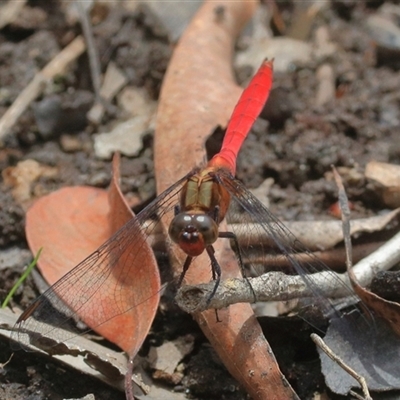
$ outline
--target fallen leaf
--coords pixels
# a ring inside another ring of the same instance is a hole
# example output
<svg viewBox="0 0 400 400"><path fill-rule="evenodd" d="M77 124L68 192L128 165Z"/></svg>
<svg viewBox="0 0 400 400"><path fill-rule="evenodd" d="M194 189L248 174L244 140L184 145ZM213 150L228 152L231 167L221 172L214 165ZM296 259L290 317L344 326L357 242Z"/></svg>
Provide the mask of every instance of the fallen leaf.
<svg viewBox="0 0 400 400"><path fill-rule="evenodd" d="M400 271L395 269L393 270L385 271L381 271L377 272L372 281L370 285L370 290L374 293L386 299L391 301L400 302Z"/></svg>
<svg viewBox="0 0 400 400"><path fill-rule="evenodd" d="M352 254L350 233L351 227L349 219L350 213L347 196L339 174L334 170L335 179L339 192L339 201L342 212L343 230L343 234L345 238L347 265L347 272L353 288L355 292L367 307L390 324L393 330L400 336L400 304L384 299L361 286L354 271L356 267L352 268ZM395 258L391 257L390 258L391 242L397 243L396 240L398 235L396 235L384 245L388 247L388 250L386 264L393 266L396 262ZM395 249L398 250L398 244L395 244ZM372 259L373 255L370 256Z"/></svg>
<svg viewBox="0 0 400 400"><path fill-rule="evenodd" d="M234 82L231 63L235 37L250 17L257 5L257 1L233 2L225 0L218 3L218 11L214 1L207 1L198 12L185 32L176 48L164 79L159 104L155 142L155 165L158 194L163 191L195 167L204 164L205 156L205 141L218 125L225 126L242 90ZM237 304L219 312L219 323L213 310L195 314L194 317L231 374L242 384L254 399L277 399L296 398L296 395L280 371L275 359L249 304ZM184 279L186 284L209 282L211 278L208 256L203 254L195 259ZM215 246L217 260L223 260L223 278L240 275L240 270L228 243L219 240ZM185 255L175 246L170 249L170 258L177 275L182 271ZM166 230L169 225L170 219L164 218L163 223ZM221 231L226 230L226 225L221 223Z"/></svg>
<svg viewBox="0 0 400 400"><path fill-rule="evenodd" d="M323 341L349 366L366 379L368 388L373 391L400 390L400 366L397 361L400 356L400 338L380 319L374 320L374 325L366 326L366 322L360 313L349 313L341 318L332 320ZM319 350L322 370L325 377L325 382L332 391L338 394L345 395L353 388L359 386L355 379L329 358L326 354Z"/></svg>
<svg viewBox="0 0 400 400"><path fill-rule="evenodd" d="M152 368L163 371L169 374L173 373L178 365L186 355L190 353L193 349L194 345L194 337L180 337L178 338L164 343L160 346L151 348L148 356Z"/></svg>
<svg viewBox="0 0 400 400"><path fill-rule="evenodd" d="M389 323L393 330L400 336L400 304L396 302L387 300L366 289L359 284L352 270L349 270L348 273L355 292L370 310L372 310L380 317Z"/></svg>
<svg viewBox="0 0 400 400"><path fill-rule="evenodd" d="M36 253L41 246L43 250L38 265L40 270L47 281L52 285L71 270L82 260L94 251L125 223L133 218L133 214L127 205L118 187L119 173L119 156L114 159L114 175L109 192L89 187L70 187L62 189L38 200L28 212L26 218L26 233L31 252ZM113 265L112 273L108 276L107 282L89 299L93 307L85 308L85 313L78 316L97 332L126 351L131 353L138 350L149 330L158 305L160 285L158 268L151 249L145 243L136 253L141 251L142 261L147 268L123 268L129 264L133 252L128 248L119 259L117 265ZM85 296L85 283L96 279L97 269L91 268L85 277L85 281L71 286L62 299L67 304L77 296ZM122 285L118 279L120 269L123 269L124 279L130 281L130 285ZM115 309L119 308L132 311L117 315ZM119 304L115 304L116 300L115 293L117 293ZM99 325L99 318L106 322ZM108 292L110 301L105 301ZM143 302L143 296L149 300ZM133 304L126 304L129 300Z"/></svg>
<svg viewBox="0 0 400 400"><path fill-rule="evenodd" d="M126 356L119 351L113 350L100 344L88 339L83 336L77 336L72 340L62 344L56 337L49 333L49 340L53 345L51 354L63 364L73 368L80 372L100 380L120 390L123 390L123 378L127 370L126 360ZM0 335L9 340L9 331L16 323L18 315L7 308L0 310ZM30 343L27 348L30 352L38 351L38 348ZM85 362L89 357L90 363ZM103 374L98 374L99 370Z"/></svg>
<svg viewBox="0 0 400 400"><path fill-rule="evenodd" d="M349 263L348 265L347 272L353 288L355 292L366 306L373 311L380 317L389 323L393 330L400 336L400 304L392 301L387 300L373 293L360 285L356 276L353 268L349 268ZM388 255L388 261L390 258L388 253ZM392 241L397 237L395 236ZM387 245L391 242L389 242L385 245ZM350 234L350 227L349 232Z"/></svg>
<svg viewBox="0 0 400 400"><path fill-rule="evenodd" d="M109 210L107 191L90 187L66 187L41 198L28 210L26 217L26 235L31 252L36 254L39 248L44 247L38 265L39 269L49 284L53 284L68 272L80 261L97 248L108 236L107 217ZM92 213L92 217L88 219L88 211Z"/></svg>
<svg viewBox="0 0 400 400"><path fill-rule="evenodd" d="M355 271L363 268L363 264L381 268L381 265L376 265L381 256L381 263L389 268L398 262L399 254L398 247L399 233L390 239L384 246L353 267L351 261L352 255L350 233L350 212L346 193L340 175L334 170L335 180L339 190L339 201L342 213L343 229L346 246L347 270L349 278L355 292L362 301L364 312L354 312L332 320L324 340L336 356L340 357L344 363L354 370L365 379L370 390L386 391L398 389L400 384L399 373L396 361L400 355L400 305L382 298L364 288L359 284ZM321 359L322 368L327 385L335 392L341 394L347 394L352 387L360 386L349 374L336 364L331 362L323 352L319 351Z"/></svg>

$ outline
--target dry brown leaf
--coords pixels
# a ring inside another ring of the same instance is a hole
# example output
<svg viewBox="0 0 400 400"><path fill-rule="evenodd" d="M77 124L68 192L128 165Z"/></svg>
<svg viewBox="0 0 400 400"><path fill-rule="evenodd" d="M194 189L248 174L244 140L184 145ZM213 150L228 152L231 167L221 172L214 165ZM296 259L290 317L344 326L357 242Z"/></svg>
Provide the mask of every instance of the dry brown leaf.
<svg viewBox="0 0 400 400"><path fill-rule="evenodd" d="M400 382L398 378L399 370L395 361L399 355L400 345L399 330L398 326L392 326L397 333L390 329L387 323L377 316L382 316L398 318L398 311L389 304L361 287L357 281L356 275L362 282L368 274L374 274L377 268L389 268L399 262L399 234L395 235L378 250L371 254L356 265L352 266L352 248L350 234L350 210L346 193L342 180L337 170L333 168L333 174L338 190L339 204L340 204L345 242L348 274L355 291L367 306L375 311L375 318L371 318L372 314L366 307L363 313L353 312L342 315L338 318L331 319L324 341L341 363L332 363L324 352L319 351L321 360L321 365L327 386L334 392L343 395L349 394L350 390L361 385L359 379L357 384L355 378L344 365L346 365L362 377L369 390L380 392L385 392L398 389ZM364 277L359 274L364 271ZM367 391L363 389L365 396Z"/></svg>
<svg viewBox="0 0 400 400"><path fill-rule="evenodd" d="M352 253L350 233L350 213L347 196L340 176L335 169L333 171L338 188L338 192L339 201L342 212L343 230L343 234L345 238L346 251L347 267L348 275L355 292L367 307L374 311L379 316L386 320L397 334L400 335L400 304L384 299L377 295L362 287L359 283L352 267Z"/></svg>
<svg viewBox="0 0 400 400"><path fill-rule="evenodd" d="M220 1L217 10L215 1L207 1L196 15L182 37L174 53L163 83L158 112L155 142L155 162L158 194L162 192L196 166L204 164L205 156L204 144L207 138L218 125L225 126L242 90L235 84L232 74L231 60L235 37L250 17L257 5L257 1ZM252 311L249 304L237 304L219 312L221 322L217 322L214 310L193 315L229 371L247 390L254 399L277 399L296 398L296 395L280 371L272 352ZM216 256L223 266L223 278L238 276L240 272L228 243L219 240L215 246ZM194 261L185 278L185 284L209 282L211 278L208 256L203 254ZM169 252L176 273L181 273L185 255L175 247ZM163 219L164 227L168 226L170 221ZM226 224L221 224L221 230L226 230Z"/></svg>
<svg viewBox="0 0 400 400"><path fill-rule="evenodd" d="M43 250L38 264L43 276L52 285L94 251L133 216L119 189L119 156L114 159L114 175L109 191L87 187L67 187L38 200L28 212L26 219L26 235L31 250L34 254L43 246ZM78 314L81 319L100 334L128 352L137 351L148 332L158 306L160 285L158 269L151 247L144 246L139 250L142 254L142 262L146 263L147 268L140 268L141 275L135 268L124 269L124 278L133 283L129 286L118 284L119 268L129 265L132 249L128 249L119 259L101 290L104 299L104 291L109 291L111 299L115 299L114 291L118 291L120 302L134 301L132 305L119 303L119 307L125 310L133 307L132 311L118 316L110 315L115 304L102 302L97 308L92 308L92 313ZM137 291L142 295L145 290L149 293L149 300L138 305L133 296ZM108 315L113 319L99 326L96 317L96 313ZM69 299L85 294L72 288L68 293L69 298L63 298L64 303L69 304ZM96 294L89 300L96 306ZM128 279L125 274L132 275ZM95 275L93 267L91 271Z"/></svg>
<svg viewBox="0 0 400 400"><path fill-rule="evenodd" d="M400 304L392 301L387 300L366 289L359 284L352 269L348 269L348 274L353 287L356 293L367 307L372 310L380 317L387 321L395 332L400 336Z"/></svg>

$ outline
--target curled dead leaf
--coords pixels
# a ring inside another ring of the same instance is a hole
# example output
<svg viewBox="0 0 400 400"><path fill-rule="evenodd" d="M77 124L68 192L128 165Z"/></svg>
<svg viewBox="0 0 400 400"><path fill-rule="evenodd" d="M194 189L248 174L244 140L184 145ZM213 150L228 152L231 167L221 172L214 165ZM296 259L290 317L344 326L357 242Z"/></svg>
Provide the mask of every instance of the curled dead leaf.
<svg viewBox="0 0 400 400"><path fill-rule="evenodd" d="M89 187L72 187L64 188L40 199L29 209L26 219L26 235L31 250L34 254L43 246L43 251L38 264L43 275L50 284L54 283L76 266L82 260L94 251L133 216L119 189L119 156L114 161L114 175L109 192ZM103 300L109 292L110 302L100 301L100 293L96 291L90 299L92 306L91 312L79 313L81 319L100 334L126 351L131 353L138 350L149 330L158 305L160 285L158 267L151 249L144 240L144 245L135 251L141 253L141 260L148 268L140 268L140 272L133 267L123 268L127 265L131 265L132 249L127 249L119 259L117 264L112 264L112 271L107 278L107 283L101 287ZM77 296L85 296L84 287L71 286L67 296L61 299L67 304ZM131 311L116 316L113 310L116 306L114 293L118 293L118 307ZM118 278L121 267L125 277L131 284L127 286L120 283ZM147 289L149 294L146 302L135 301L135 293L142 297ZM105 323L99 326L98 319L99 315L108 316ZM96 268L89 270L92 279L96 279ZM129 300L133 304L124 304Z"/></svg>
<svg viewBox="0 0 400 400"><path fill-rule="evenodd" d="M380 317L389 323L392 329L400 336L400 304L394 301L391 301L383 298L363 287L359 284L353 272L350 268L348 271L351 282L356 293L369 309L374 311L376 315Z"/></svg>
<svg viewBox="0 0 400 400"><path fill-rule="evenodd" d="M155 144L155 164L158 194L163 191L195 167L204 164L206 140L218 125L225 126L241 92L233 79L231 63L234 40L239 31L255 9L257 2L253 1L236 2L226 1L219 2L217 10L214 1L207 1L198 12L182 37L174 53L163 83L157 117ZM207 311L193 315L230 372L247 390L254 399L275 399L296 398L296 395L280 371L275 359L250 306L246 304L237 304L219 312L220 322L216 320L214 311ZM209 258L204 253L195 260L185 277L185 283L190 284L210 281ZM217 260L223 260L223 277L232 277L240 275L240 271L228 243L218 243L215 247ZM185 256L180 250L173 247L170 251L170 258L177 273L181 272ZM170 220L163 218L164 230L169 226ZM221 224L221 231L226 230L226 225ZM215 13L222 8L222 16Z"/></svg>
<svg viewBox="0 0 400 400"><path fill-rule="evenodd" d="M345 364L365 380L368 390L385 391L398 389L400 384L397 360L400 354L399 306L385 300L367 290L360 285L359 281L370 282L372 276L376 271L377 267L381 269L389 269L400 261L400 232L378 249L353 267L352 262L352 247L350 235L350 211L347 197L342 180L336 169L332 169L339 194L339 202L341 210L343 235L345 243L347 271L354 290L363 302L362 312L352 312L344 315L340 318L333 318L324 340L336 357L341 359L342 364L332 363L324 353L320 351L321 364L326 383L333 392L340 394L348 394L351 389L359 385L343 366Z"/></svg>

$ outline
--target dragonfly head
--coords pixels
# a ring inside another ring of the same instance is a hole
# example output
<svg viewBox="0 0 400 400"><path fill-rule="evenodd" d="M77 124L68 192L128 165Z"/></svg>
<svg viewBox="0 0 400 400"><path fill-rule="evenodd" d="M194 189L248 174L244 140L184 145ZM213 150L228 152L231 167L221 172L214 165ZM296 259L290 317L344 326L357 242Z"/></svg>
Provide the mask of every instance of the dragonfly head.
<svg viewBox="0 0 400 400"><path fill-rule="evenodd" d="M181 213L176 215L172 221L169 228L169 234L172 240L179 245L182 250L188 255L194 257L200 255L208 245L212 244L218 239L218 227L215 221L208 214L197 214Z"/></svg>

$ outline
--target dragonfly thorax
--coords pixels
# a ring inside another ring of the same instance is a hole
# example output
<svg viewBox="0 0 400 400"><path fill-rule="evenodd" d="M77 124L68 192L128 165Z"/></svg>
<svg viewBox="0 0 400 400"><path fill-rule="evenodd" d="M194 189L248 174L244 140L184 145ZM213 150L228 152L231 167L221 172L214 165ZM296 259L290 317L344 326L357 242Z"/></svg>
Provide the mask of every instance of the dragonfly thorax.
<svg viewBox="0 0 400 400"><path fill-rule="evenodd" d="M182 250L188 255L194 257L200 255L206 247L214 243L218 237L218 224L208 215L203 213L197 214L182 212L174 217L169 228L169 234L172 240L179 245Z"/></svg>

